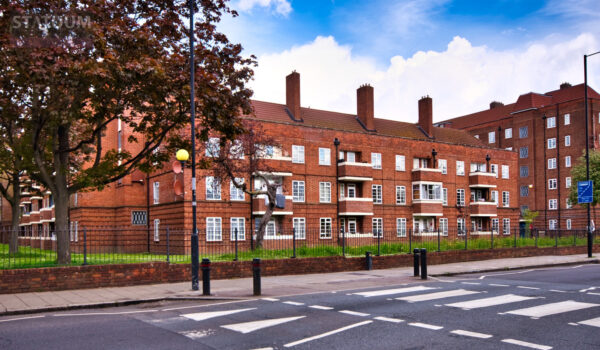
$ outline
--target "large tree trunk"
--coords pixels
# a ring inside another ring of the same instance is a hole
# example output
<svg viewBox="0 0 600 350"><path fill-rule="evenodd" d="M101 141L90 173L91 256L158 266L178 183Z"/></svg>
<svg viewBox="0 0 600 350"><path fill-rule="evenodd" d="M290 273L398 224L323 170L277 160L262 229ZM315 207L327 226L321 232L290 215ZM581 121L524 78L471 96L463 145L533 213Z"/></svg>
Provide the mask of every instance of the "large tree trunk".
<svg viewBox="0 0 600 350"><path fill-rule="evenodd" d="M267 197L269 198L269 202L267 207L265 213L261 219L257 234L255 248L258 249L262 248L266 228L272 216L275 207L276 201L276 194L277 186L267 185Z"/></svg>
<svg viewBox="0 0 600 350"><path fill-rule="evenodd" d="M57 131L58 146L54 155L55 175L55 189L53 192L55 199L55 221L57 241L57 260L58 264L70 264L71 260L70 253L69 226L69 219L68 215L69 209L69 202L68 173L69 169L68 154L65 150L69 147L69 126L60 126Z"/></svg>

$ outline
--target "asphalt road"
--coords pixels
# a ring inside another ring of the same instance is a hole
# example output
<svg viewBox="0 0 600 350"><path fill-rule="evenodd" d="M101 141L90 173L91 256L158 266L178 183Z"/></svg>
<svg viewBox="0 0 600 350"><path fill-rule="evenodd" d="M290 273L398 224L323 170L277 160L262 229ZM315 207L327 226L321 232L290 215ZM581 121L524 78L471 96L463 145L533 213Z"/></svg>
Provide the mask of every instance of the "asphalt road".
<svg viewBox="0 0 600 350"><path fill-rule="evenodd" d="M366 289L228 302L188 302L149 304L132 307L71 311L0 318L0 349L297 349L600 349L600 265L579 266L460 276L423 281L415 279L415 283Z"/></svg>

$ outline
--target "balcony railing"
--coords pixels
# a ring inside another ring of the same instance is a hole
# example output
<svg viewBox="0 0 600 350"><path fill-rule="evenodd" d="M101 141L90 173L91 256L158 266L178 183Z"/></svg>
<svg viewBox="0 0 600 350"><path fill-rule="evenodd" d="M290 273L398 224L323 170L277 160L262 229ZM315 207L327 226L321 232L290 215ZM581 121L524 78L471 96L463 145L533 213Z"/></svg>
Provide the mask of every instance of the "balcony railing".
<svg viewBox="0 0 600 350"><path fill-rule="evenodd" d="M473 201L469 203L470 213L471 216L488 217L497 216L497 203L490 201Z"/></svg>
<svg viewBox="0 0 600 350"><path fill-rule="evenodd" d="M253 215L264 215L267 209L268 204L265 195L259 195L253 199ZM293 196L285 196L285 205L283 209L275 207L272 215L293 215Z"/></svg>
<svg viewBox="0 0 600 350"><path fill-rule="evenodd" d="M413 216L443 216L443 202L440 200L413 200L412 209L413 207Z"/></svg>
<svg viewBox="0 0 600 350"><path fill-rule="evenodd" d="M338 170L339 180L344 181L372 181L372 164L368 163L350 162L342 162L338 164Z"/></svg>
<svg viewBox="0 0 600 350"><path fill-rule="evenodd" d="M339 211L341 216L362 216L373 215L373 202L372 198L345 198L339 200Z"/></svg>
<svg viewBox="0 0 600 350"><path fill-rule="evenodd" d="M469 175L469 186L472 188L495 188L497 180L495 173L481 172L470 172Z"/></svg>
<svg viewBox="0 0 600 350"><path fill-rule="evenodd" d="M435 168L413 168L412 171L412 181L419 181L438 182L442 182L442 170Z"/></svg>

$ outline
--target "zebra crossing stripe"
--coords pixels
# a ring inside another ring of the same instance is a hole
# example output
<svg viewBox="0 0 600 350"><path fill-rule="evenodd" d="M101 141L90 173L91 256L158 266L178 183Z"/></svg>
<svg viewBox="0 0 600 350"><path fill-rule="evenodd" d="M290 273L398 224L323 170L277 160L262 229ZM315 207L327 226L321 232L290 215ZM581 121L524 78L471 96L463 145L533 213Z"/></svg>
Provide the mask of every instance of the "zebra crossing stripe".
<svg viewBox="0 0 600 350"><path fill-rule="evenodd" d="M537 297L530 297L522 296L511 294L500 295L500 296L478 299L448 304L445 304L446 306L460 308L468 310L473 309L494 306L511 303L534 299Z"/></svg>
<svg viewBox="0 0 600 350"><path fill-rule="evenodd" d="M593 307L600 306L600 304L596 304L588 303L578 302L571 300L566 301L540 305L538 306L514 310L506 312L506 314L510 314L533 317L536 318L562 313L584 309Z"/></svg>
<svg viewBox="0 0 600 350"><path fill-rule="evenodd" d="M534 349L543 350L548 350L552 349L552 347L523 341L512 339L503 339L502 342L517 345Z"/></svg>
<svg viewBox="0 0 600 350"><path fill-rule="evenodd" d="M380 290L354 293L352 294L367 297L382 296L385 295L400 294L412 292L425 291L423 290L438 289L433 287L419 286L409 287L393 289Z"/></svg>
<svg viewBox="0 0 600 350"><path fill-rule="evenodd" d="M464 330L454 330L449 333L465 336L472 337L483 339L487 339L492 337L492 335L475 332L468 331Z"/></svg>
<svg viewBox="0 0 600 350"><path fill-rule="evenodd" d="M211 318L229 315L241 312L243 312L257 309L255 308L248 308L244 309L228 310L222 311L206 312L187 314L180 315L186 318L191 319L195 321L203 321Z"/></svg>
<svg viewBox="0 0 600 350"><path fill-rule="evenodd" d="M579 322L578 323L580 324L592 326L596 327L600 327L600 317L599 317L597 318L596 318Z"/></svg>
<svg viewBox="0 0 600 350"><path fill-rule="evenodd" d="M441 292L422 294L410 296L395 298L397 300L401 300L409 302L413 302L434 300L439 299L460 296L462 296L481 293L476 291L471 291L463 289L456 289L458 290L453 290Z"/></svg>
<svg viewBox="0 0 600 350"><path fill-rule="evenodd" d="M306 317L304 316L297 316L295 317L291 317L275 319L271 319L255 321L226 325L221 326L221 327L244 334L246 334L260 329L269 327L293 321Z"/></svg>

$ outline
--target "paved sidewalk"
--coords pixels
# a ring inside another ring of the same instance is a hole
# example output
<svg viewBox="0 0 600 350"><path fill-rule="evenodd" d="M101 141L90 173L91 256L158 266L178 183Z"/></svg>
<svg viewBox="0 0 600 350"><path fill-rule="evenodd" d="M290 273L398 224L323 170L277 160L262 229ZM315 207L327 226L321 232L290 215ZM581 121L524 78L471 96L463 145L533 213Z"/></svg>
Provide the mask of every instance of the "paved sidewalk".
<svg viewBox="0 0 600 350"><path fill-rule="evenodd" d="M168 299L241 299L252 298L252 278L235 279L211 281L211 297L203 297L201 291L192 291L190 282L119 287L16 294L0 294L0 316L5 315L89 307L114 306ZM373 287L420 281L412 277L412 266L381 270L342 272L332 273L262 277L262 297L271 297ZM486 260L428 266L429 276L436 276L549 266L586 263L600 263L597 258L588 259L586 255L570 255L566 256L547 256Z"/></svg>

